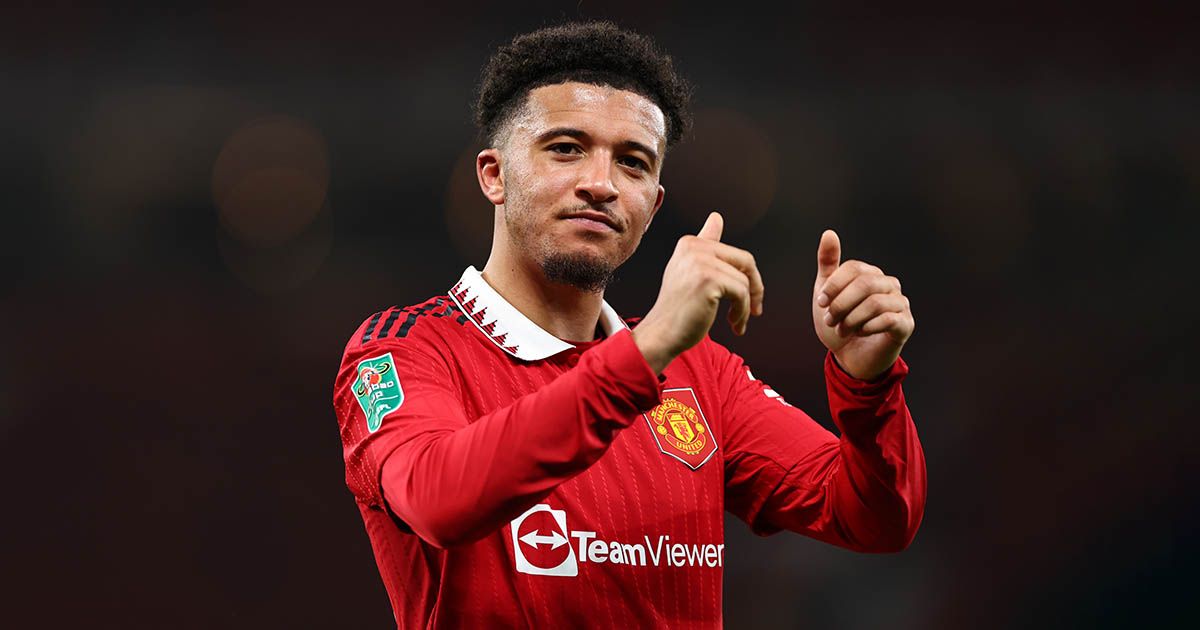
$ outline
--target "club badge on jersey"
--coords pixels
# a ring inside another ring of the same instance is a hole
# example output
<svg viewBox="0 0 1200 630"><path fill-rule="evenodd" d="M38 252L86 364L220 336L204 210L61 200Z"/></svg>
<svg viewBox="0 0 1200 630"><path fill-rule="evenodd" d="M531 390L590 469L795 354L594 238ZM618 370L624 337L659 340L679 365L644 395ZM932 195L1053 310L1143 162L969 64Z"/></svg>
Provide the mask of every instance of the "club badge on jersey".
<svg viewBox="0 0 1200 630"><path fill-rule="evenodd" d="M369 432L373 433L380 428L384 416L400 407L404 400L404 394L396 373L394 360L390 352L383 355L363 360L357 365L357 377L353 387L354 394L365 415Z"/></svg>
<svg viewBox="0 0 1200 630"><path fill-rule="evenodd" d="M664 390L661 404L644 415L661 452L681 461L693 470L699 469L716 451L718 446L692 388L675 388Z"/></svg>

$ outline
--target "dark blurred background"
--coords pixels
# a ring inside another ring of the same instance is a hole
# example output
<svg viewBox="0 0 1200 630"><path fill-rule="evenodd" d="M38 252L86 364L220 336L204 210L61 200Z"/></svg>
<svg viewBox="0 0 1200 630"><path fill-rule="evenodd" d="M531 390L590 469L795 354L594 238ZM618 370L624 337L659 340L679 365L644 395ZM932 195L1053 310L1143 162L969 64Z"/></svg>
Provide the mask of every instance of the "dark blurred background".
<svg viewBox="0 0 1200 630"><path fill-rule="evenodd" d="M729 627L836 628L1197 627L1197 505L1194 268L1200 186L1200 22L1190 10L1141 3L1116 10L1031 4L992 10L961 3L784 7L660 2L358 4L228 3L202 8L105 8L67 1L10 5L0 28L0 171L3 181L0 288L0 470L4 491L0 546L7 627L388 627L393 618L359 517L345 484L330 390L344 343L360 320L386 305L415 303L446 290L466 266L486 261L492 212L473 181L472 89L490 50L522 31L567 18L611 18L656 37L696 85L696 131L665 161L666 206L607 298L628 317L649 309L674 241L715 208L726 212L727 240L756 252L767 284L767 312L738 340L718 325L714 336L748 358L757 375L830 427L809 303L817 239L826 226L839 230L847 258L863 258L902 278L918 324L904 355L913 368L905 387L928 457L929 496L924 525L910 549L898 555L857 555L790 534L757 539L737 520L728 521L725 614Z"/></svg>

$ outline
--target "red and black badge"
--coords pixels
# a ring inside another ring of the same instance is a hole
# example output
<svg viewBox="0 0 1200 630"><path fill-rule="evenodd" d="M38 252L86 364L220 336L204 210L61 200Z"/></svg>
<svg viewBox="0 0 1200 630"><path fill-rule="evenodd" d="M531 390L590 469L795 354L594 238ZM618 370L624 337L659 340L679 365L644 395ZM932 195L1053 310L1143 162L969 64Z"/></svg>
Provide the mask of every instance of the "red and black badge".
<svg viewBox="0 0 1200 630"><path fill-rule="evenodd" d="M648 422L653 435L662 453L672 456L695 470L704 464L716 451L718 446L700 406L694 391L690 388L664 389L662 403L644 415Z"/></svg>

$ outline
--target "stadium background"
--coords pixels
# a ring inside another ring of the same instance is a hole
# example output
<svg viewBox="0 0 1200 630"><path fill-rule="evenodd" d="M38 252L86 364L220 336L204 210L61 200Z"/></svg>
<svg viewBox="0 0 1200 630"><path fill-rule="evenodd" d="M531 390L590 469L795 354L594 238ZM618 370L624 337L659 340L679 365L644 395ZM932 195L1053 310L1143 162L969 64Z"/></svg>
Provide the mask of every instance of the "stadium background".
<svg viewBox="0 0 1200 630"><path fill-rule="evenodd" d="M1121 13L1030 5L990 11L913 3L894 9L698 5L687 2L296 6L292 3L119 10L66 1L6 8L0 47L0 172L4 182L0 319L0 466L4 492L0 546L8 627L386 627L392 620L361 523L345 487L329 390L344 341L360 320L384 305L414 303L446 289L466 265L485 262L491 211L472 183L471 89L489 50L514 34L561 18L607 17L656 36L696 85L696 133L665 159L666 207L608 298L626 316L649 309L674 239L697 228L708 209L725 210L728 241L755 251L767 284L766 313L737 341L719 326L714 335L747 357L757 374L828 426L818 346L808 313L816 240L824 227L839 229L847 257L863 257L902 279L919 323L905 355L913 370L905 387L926 448L930 482L925 522L912 548L897 556L856 555L789 534L758 540L732 519L727 530L726 619L730 627L927 628L1185 626L1200 619L1191 568L1197 560L1194 250L1200 192L1200 89L1194 15L1144 4Z"/></svg>

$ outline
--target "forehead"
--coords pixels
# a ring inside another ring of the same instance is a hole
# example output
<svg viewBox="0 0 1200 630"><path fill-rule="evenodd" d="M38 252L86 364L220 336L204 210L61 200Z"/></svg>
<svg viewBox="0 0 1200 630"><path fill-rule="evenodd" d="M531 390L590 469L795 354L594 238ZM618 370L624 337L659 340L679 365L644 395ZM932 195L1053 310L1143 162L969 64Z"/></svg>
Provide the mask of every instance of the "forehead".
<svg viewBox="0 0 1200 630"><path fill-rule="evenodd" d="M660 108L644 96L626 90L575 82L544 86L531 90L523 115L517 116L515 128L535 137L544 130L559 127L579 128L593 135L621 135L617 140L635 140L661 149L665 141L665 118Z"/></svg>

